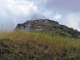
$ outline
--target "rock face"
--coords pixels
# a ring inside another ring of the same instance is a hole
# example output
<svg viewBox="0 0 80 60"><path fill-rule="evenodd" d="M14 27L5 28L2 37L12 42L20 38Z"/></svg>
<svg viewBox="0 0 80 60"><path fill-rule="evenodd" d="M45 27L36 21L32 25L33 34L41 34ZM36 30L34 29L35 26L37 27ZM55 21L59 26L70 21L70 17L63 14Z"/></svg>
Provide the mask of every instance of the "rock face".
<svg viewBox="0 0 80 60"><path fill-rule="evenodd" d="M14 29L17 29L25 31L36 31L45 29L45 28L41 28L44 26L40 25L42 22L42 24L47 23L45 24L49 23L54 24L60 24L57 22L52 20L46 19L38 19L36 20L31 20L24 22L26 23L21 24L17 24L16 28ZM46 30L50 30L48 29L46 29ZM40 24L38 24L38 23L39 23Z"/></svg>
<svg viewBox="0 0 80 60"><path fill-rule="evenodd" d="M17 25L16 29L25 30L23 31L28 31L30 27L31 24L30 23L28 24L24 23L22 24L17 24Z"/></svg>

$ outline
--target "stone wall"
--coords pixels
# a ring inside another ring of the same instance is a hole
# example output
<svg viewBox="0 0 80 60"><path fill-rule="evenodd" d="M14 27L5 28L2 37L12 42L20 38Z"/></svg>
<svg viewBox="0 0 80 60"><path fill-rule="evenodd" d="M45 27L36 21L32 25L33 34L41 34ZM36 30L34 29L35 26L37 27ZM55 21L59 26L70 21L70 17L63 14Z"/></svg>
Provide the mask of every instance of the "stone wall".
<svg viewBox="0 0 80 60"><path fill-rule="evenodd" d="M52 20L46 19L37 19L39 20L35 20L33 21L38 21L46 23L51 23L60 24L57 22Z"/></svg>

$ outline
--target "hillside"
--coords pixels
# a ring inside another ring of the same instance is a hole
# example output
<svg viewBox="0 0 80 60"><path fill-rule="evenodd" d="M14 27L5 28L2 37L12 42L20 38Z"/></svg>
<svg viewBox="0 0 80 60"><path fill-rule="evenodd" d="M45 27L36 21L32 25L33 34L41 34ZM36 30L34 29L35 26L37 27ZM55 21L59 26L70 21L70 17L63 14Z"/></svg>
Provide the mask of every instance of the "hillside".
<svg viewBox="0 0 80 60"><path fill-rule="evenodd" d="M80 60L80 40L77 40L65 37L66 38L59 36L51 36L50 34L46 34L41 32L30 32L16 31L12 31L14 32L10 32L6 33L7 32L0 33L0 60Z"/></svg>
<svg viewBox="0 0 80 60"><path fill-rule="evenodd" d="M17 24L16 28L14 29L18 30L29 31L35 31L33 32L39 31L47 33L51 33L49 34L54 35L55 34L56 35L60 35L66 37L75 38L79 38L80 32L76 30L75 30L72 28L70 28L64 25L61 25L57 22L52 20L46 19L39 19L35 20L29 20L24 23L20 24Z"/></svg>
<svg viewBox="0 0 80 60"><path fill-rule="evenodd" d="M35 20L31 21L31 20L24 22L26 23L18 24L16 27L14 31L10 32L0 32L0 60L80 60L80 39L77 39L79 34L80 34L80 32L71 28L68 27L64 25L61 25L57 22L52 20L46 19L42 20L44 19L38 19L40 20Z"/></svg>

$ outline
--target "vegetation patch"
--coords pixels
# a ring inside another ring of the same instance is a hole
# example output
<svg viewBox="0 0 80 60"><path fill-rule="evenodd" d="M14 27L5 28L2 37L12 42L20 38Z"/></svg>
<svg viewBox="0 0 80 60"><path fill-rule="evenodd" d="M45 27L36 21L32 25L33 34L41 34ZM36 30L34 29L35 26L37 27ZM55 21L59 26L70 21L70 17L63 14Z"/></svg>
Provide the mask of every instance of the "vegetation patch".
<svg viewBox="0 0 80 60"><path fill-rule="evenodd" d="M56 34L52 35L51 33L47 32L48 33L37 31L39 32L28 32L18 31L15 31L11 32L6 32L6 33L4 32L0 34L0 60L80 60L80 39L76 39L65 37L63 37L59 35L54 35Z"/></svg>

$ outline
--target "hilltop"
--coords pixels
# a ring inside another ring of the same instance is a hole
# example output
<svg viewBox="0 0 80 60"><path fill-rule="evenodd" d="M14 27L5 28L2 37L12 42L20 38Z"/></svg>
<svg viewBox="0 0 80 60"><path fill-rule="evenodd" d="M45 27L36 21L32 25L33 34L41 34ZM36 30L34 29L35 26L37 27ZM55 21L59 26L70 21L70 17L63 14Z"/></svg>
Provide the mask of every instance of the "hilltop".
<svg viewBox="0 0 80 60"><path fill-rule="evenodd" d="M78 38L80 34L80 32L76 30L75 30L72 28L70 28L65 25L61 25L57 22L53 20L45 19L38 19L34 20L29 20L21 24L17 24L16 29L15 27L16 30L29 31L39 31L47 33L52 33L52 35L56 34L54 35L60 35L65 37Z"/></svg>
<svg viewBox="0 0 80 60"><path fill-rule="evenodd" d="M49 30L50 29L48 25L45 24L53 24L51 23L56 24L57 24L59 23L48 19L38 19L36 20L29 20L22 24L17 24L16 30L17 29L18 29L26 31L32 31L45 30Z"/></svg>

